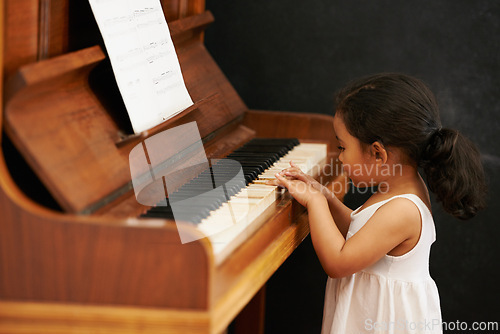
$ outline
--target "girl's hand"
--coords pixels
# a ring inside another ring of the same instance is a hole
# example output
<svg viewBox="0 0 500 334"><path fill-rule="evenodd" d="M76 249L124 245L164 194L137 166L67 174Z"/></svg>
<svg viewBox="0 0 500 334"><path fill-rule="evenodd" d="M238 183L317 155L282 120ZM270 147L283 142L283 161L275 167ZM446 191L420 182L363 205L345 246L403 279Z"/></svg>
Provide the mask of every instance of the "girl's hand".
<svg viewBox="0 0 500 334"><path fill-rule="evenodd" d="M276 173L276 185L281 186L287 188L291 195L301 204L307 208L310 203L315 199L320 198L324 198L321 192L315 188L312 184L309 184L301 180L297 179L290 180L284 177L285 172Z"/></svg>
<svg viewBox="0 0 500 334"><path fill-rule="evenodd" d="M289 180L298 180L303 182L321 192L323 192L323 185L317 181L311 176L306 174L296 165L290 160L290 168L285 169L280 173ZM280 186L280 181L276 180L272 180L267 182L267 184Z"/></svg>

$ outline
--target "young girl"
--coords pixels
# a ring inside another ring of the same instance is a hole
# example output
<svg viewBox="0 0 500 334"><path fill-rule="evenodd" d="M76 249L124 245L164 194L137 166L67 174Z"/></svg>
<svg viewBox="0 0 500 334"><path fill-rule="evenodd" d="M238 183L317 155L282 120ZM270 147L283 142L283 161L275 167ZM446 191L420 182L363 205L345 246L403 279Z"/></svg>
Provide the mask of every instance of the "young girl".
<svg viewBox="0 0 500 334"><path fill-rule="evenodd" d="M474 145L455 130L442 128L435 99L429 89L419 80L402 74L379 74L352 82L337 95L334 127L340 146L339 159L355 187L378 185L378 189L361 208L351 211L327 189L310 177L300 171L294 164L276 175L277 183L287 188L293 197L308 209L311 238L319 260L329 277L326 288L322 334L379 333L442 333L439 296L435 283L429 274L429 258L430 248L435 239L435 230L427 188L418 171L421 166L426 174L429 189L434 192L446 211L460 219L468 219L484 206L485 182L479 154Z"/></svg>

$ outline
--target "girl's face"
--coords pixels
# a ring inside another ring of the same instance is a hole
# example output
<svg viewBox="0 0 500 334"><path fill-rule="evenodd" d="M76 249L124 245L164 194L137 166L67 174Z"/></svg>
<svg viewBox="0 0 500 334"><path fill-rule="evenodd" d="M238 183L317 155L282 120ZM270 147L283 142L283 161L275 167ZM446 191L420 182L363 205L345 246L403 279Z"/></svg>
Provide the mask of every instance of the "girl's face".
<svg viewBox="0 0 500 334"><path fill-rule="evenodd" d="M334 117L334 127L336 135L340 145L339 148L340 152L339 159L343 165L343 170L352 181L355 186L360 188L373 186L379 183L381 181L376 177L378 168L374 157L369 148L363 148L361 142L350 134L346 128L344 122L341 117L336 114Z"/></svg>

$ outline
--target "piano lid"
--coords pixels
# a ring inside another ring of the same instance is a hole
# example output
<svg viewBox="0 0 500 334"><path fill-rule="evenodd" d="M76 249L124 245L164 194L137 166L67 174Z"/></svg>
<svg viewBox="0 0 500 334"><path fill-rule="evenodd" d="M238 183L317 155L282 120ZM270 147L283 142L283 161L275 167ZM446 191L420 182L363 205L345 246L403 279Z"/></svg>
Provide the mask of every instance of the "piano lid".
<svg viewBox="0 0 500 334"><path fill-rule="evenodd" d="M72 8L76 6L90 6L84 1L55 1L39 2L42 8L39 22L37 13L22 13L23 0L6 0L6 53L4 67L6 73L14 73L5 88L5 125L8 134L26 160L64 210L74 213L89 213L102 206L131 189L131 179L128 161L130 150L142 140L159 132L186 123L196 120L202 139L239 117L247 108L205 48L202 40L203 30L213 19L212 14L203 11L203 1L162 1L187 88L194 102L193 106L166 122L138 136L131 136L130 125L105 53L100 45L89 47L72 52L67 52L71 46L77 45L84 29L71 27L72 17L81 25L85 22L91 35L85 37L90 45L101 43L96 24L89 8ZM28 37L41 41L36 48L31 45L16 49L15 40ZM22 58L15 58L16 53L30 56ZM55 47L60 41L63 49Z"/></svg>

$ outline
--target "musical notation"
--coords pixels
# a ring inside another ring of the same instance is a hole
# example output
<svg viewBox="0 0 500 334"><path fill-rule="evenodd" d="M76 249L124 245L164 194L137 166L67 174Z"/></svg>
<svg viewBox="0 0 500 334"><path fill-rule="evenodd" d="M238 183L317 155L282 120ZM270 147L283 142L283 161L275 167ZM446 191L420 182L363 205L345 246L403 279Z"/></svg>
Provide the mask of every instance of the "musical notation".
<svg viewBox="0 0 500 334"><path fill-rule="evenodd" d="M151 128L172 117L193 104L185 85L178 60L166 21L159 0L144 0L139 2L130 0L89 0L95 17L102 34L111 62L117 83L121 93L135 133L141 132Z"/></svg>

